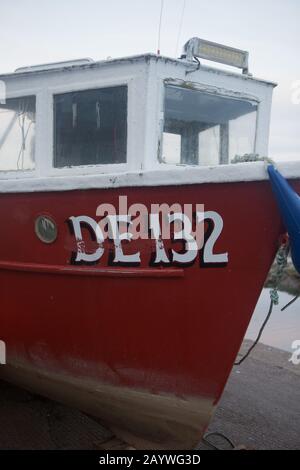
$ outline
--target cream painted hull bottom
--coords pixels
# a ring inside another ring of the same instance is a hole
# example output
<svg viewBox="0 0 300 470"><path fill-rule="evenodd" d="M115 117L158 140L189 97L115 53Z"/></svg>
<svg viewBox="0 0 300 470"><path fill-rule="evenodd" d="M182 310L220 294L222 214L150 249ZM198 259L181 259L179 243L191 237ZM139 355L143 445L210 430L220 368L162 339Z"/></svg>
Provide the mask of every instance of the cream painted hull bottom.
<svg viewBox="0 0 300 470"><path fill-rule="evenodd" d="M86 379L72 378L48 373L43 370L19 363L13 363L1 367L0 378L47 397L78 408L87 413L99 417L106 426L119 437L135 448L146 449L193 449L199 442L212 414L213 405L211 400L204 398L177 397L166 394L162 395L102 384L96 381L90 381Z"/></svg>

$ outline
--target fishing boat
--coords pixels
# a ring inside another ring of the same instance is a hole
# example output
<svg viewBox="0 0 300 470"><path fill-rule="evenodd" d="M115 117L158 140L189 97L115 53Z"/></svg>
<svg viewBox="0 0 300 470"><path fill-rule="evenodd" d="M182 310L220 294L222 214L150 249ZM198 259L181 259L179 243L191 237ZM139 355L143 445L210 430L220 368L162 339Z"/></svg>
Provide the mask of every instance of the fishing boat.
<svg viewBox="0 0 300 470"><path fill-rule="evenodd" d="M263 161L231 164L233 159L249 155L268 156L269 124L274 83L256 78L248 71L248 52L192 37L179 59L150 54L100 61L87 59L19 68L13 73L0 76L5 95L0 104L0 209L1 231L0 258L0 338L6 346L6 364L0 366L0 377L40 394L74 406L98 418L115 433L136 448L169 449L192 449L199 442L220 399L278 246L279 236L284 230ZM296 163L277 166L300 189ZM207 59L223 65L208 66Z"/></svg>

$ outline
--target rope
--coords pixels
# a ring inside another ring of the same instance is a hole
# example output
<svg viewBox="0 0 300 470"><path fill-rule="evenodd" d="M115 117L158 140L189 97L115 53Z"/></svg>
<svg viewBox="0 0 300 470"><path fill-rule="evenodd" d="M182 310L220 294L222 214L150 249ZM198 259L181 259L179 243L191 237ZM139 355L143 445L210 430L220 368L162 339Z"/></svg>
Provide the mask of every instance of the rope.
<svg viewBox="0 0 300 470"><path fill-rule="evenodd" d="M270 305L268 313L259 331L257 338L242 358L238 361L233 364L235 365L239 365L243 363L245 359L249 356L252 351L256 346L259 341L261 336L268 321L272 313L274 304L273 300L271 298L270 303Z"/></svg>
<svg viewBox="0 0 300 470"><path fill-rule="evenodd" d="M270 291L270 304L268 312L266 317L260 329L256 339L254 342L242 358L238 361L233 364L235 365L240 365L247 358L258 343L272 313L274 305L278 305L279 302L278 287L283 274L284 269L287 265L287 261L289 250L289 242L282 242L281 246L280 246L276 255L276 261L277 267L274 276L274 287Z"/></svg>
<svg viewBox="0 0 300 470"><path fill-rule="evenodd" d="M268 313L255 341L244 356L237 362L234 363L234 365L239 365L246 359L257 344L272 313L274 305L278 305L279 302L278 287L282 277L284 269L287 265L287 261L289 250L289 246L288 242L282 243L277 253L276 258L277 269L275 270L274 279L274 287L270 291L270 305ZM231 161L231 163L242 163L247 162L262 161L266 164L274 164L273 160L267 157L261 157L257 154L245 154L242 156L236 155ZM298 296L297 296L289 302L286 306L281 309L282 312L293 303L297 300Z"/></svg>
<svg viewBox="0 0 300 470"><path fill-rule="evenodd" d="M281 311L284 311L286 309L296 301L299 297L299 295L296 296L290 301L282 308L281 307Z"/></svg>
<svg viewBox="0 0 300 470"><path fill-rule="evenodd" d="M226 436L223 434L219 432L212 432L205 434L202 438L202 442L203 442L207 445L215 450L223 450L221 449L207 439L208 437L213 436L217 436L222 438L228 443L233 450L235 447L234 443Z"/></svg>
<svg viewBox="0 0 300 470"><path fill-rule="evenodd" d="M283 273L284 270L287 265L287 261L289 250L289 243L287 242L283 242L280 247L277 253L276 258L277 269L275 270L274 277L274 287L270 290L270 295L272 301L273 299L274 305L278 305L279 302L278 287L282 277Z"/></svg>

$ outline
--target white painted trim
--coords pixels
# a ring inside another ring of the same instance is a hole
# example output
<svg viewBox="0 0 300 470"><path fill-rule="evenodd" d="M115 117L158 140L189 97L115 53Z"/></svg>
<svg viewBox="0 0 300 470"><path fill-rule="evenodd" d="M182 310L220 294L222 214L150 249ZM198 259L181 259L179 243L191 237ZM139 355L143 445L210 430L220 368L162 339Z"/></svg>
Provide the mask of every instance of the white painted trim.
<svg viewBox="0 0 300 470"><path fill-rule="evenodd" d="M76 176L45 177L8 180L0 179L0 193L17 193L38 192L61 191L92 189L136 187L144 186L149 187L154 186L173 186L190 185L212 183L227 183L268 180L268 176L263 162L252 162L232 165L220 165L212 167L199 167L168 165L160 165L159 170L123 173ZM284 177L292 179L300 179L300 162L289 162L287 163L278 163L277 167Z"/></svg>
<svg viewBox="0 0 300 470"><path fill-rule="evenodd" d="M31 96L36 96L39 92L43 91L43 88L41 87L36 87L32 88L21 88L17 90L11 91L7 89L6 90L6 97L7 101L9 99L21 98Z"/></svg>
<svg viewBox="0 0 300 470"><path fill-rule="evenodd" d="M174 58L158 55L151 53L145 53L145 54L123 57L119 57L112 59L96 61L91 63L67 67L66 66L57 64L57 68L46 68L42 70L31 70L19 72L5 73L0 75L0 80L9 80L16 77L16 75L20 75L22 77L43 76L48 75L51 73L60 73L71 70L75 72L83 70L97 70L112 66L123 66L135 64L138 65L147 61L158 62L165 64L171 64L184 69L188 70L195 67L195 64L191 64L189 60ZM215 73L221 73L229 77L238 77L246 81L253 81L262 83L276 88L277 83L266 79L257 77L250 74L244 74L234 71L207 65L201 64L200 70Z"/></svg>
<svg viewBox="0 0 300 470"><path fill-rule="evenodd" d="M3 170L0 170L0 182L2 181L11 179L16 181L19 180L36 177L37 173L36 168L35 168L31 170L11 170L7 171Z"/></svg>

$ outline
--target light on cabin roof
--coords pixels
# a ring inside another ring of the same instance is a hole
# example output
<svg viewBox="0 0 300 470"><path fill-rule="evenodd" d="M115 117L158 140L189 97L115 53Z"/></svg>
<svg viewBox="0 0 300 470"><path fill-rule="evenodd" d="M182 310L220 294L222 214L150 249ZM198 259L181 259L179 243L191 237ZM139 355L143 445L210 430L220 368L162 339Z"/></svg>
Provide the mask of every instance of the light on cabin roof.
<svg viewBox="0 0 300 470"><path fill-rule="evenodd" d="M248 73L248 52L238 49L212 42L208 41L198 38L192 38L185 44L184 49L184 54L188 60L192 60L195 57L197 57L221 63L243 69L243 73Z"/></svg>

